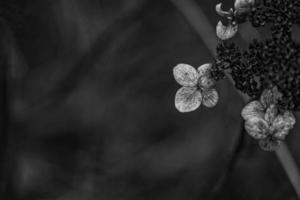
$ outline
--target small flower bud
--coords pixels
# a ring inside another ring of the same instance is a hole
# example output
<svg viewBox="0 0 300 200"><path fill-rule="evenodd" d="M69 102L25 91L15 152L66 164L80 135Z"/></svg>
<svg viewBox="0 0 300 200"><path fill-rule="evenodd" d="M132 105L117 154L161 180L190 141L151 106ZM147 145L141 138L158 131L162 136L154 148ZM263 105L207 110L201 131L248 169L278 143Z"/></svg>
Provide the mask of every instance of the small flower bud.
<svg viewBox="0 0 300 200"><path fill-rule="evenodd" d="M226 11L222 10L222 3L220 3L216 5L216 9L217 15L218 13L221 17L232 18L233 14L233 12L232 8L228 11Z"/></svg>
<svg viewBox="0 0 300 200"><path fill-rule="evenodd" d="M255 0L236 0L234 4L234 6L235 10L244 9L249 9L251 6L252 5L255 3Z"/></svg>
<svg viewBox="0 0 300 200"><path fill-rule="evenodd" d="M238 30L238 26L237 24L235 25L229 24L228 26L224 26L220 20L217 25L216 30L217 37L221 39L222 40L227 40L231 38L236 34Z"/></svg>

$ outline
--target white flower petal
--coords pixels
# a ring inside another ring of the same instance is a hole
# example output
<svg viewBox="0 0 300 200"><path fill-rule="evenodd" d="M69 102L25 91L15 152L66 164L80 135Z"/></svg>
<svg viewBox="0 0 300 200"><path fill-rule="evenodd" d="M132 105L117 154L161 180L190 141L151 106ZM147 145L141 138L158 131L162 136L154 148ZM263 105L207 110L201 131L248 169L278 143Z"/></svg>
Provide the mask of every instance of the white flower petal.
<svg viewBox="0 0 300 200"><path fill-rule="evenodd" d="M277 130L274 135L274 137L280 140L284 140L289 133L289 129L280 129L282 130Z"/></svg>
<svg viewBox="0 0 300 200"><path fill-rule="evenodd" d="M286 128L286 123L285 123L283 115L278 115L275 119L272 125L274 130L278 131L282 130Z"/></svg>
<svg viewBox="0 0 300 200"><path fill-rule="evenodd" d="M198 81L201 87L207 89L207 88L211 88L214 84L215 86L215 80L211 78L211 77L210 73L212 68L212 64L211 63L207 63L202 65L197 69L199 73L199 81Z"/></svg>
<svg viewBox="0 0 300 200"><path fill-rule="evenodd" d="M278 113L278 110L275 104L272 104L267 108L264 118L268 123L268 124L272 124L276 117Z"/></svg>
<svg viewBox="0 0 300 200"><path fill-rule="evenodd" d="M259 101L253 101L249 103L242 109L242 110L241 114L245 121L246 120L252 119L254 118L258 118L263 119L264 115L264 109L262 105Z"/></svg>
<svg viewBox="0 0 300 200"><path fill-rule="evenodd" d="M226 17L226 18L234 16L233 15L233 10L231 9L228 11L226 11L222 10L222 3L220 3L216 5L216 10L217 14L218 14L222 17Z"/></svg>
<svg viewBox="0 0 300 200"><path fill-rule="evenodd" d="M284 127L290 128L289 129L293 127L296 121L294 116L291 111L287 111L282 115L278 115L275 119L273 123L273 126L278 129L280 129Z"/></svg>
<svg viewBox="0 0 300 200"><path fill-rule="evenodd" d="M280 99L282 95L278 90L277 87L273 87L272 89L268 89L264 90L262 94L261 95L260 100L262 104L265 108L267 108L272 104L276 104L279 98Z"/></svg>
<svg viewBox="0 0 300 200"><path fill-rule="evenodd" d="M245 122L245 128L249 135L256 139L263 139L267 137L268 131L268 125L263 119L257 118L251 118Z"/></svg>
<svg viewBox="0 0 300 200"><path fill-rule="evenodd" d="M288 134L290 129L293 128L294 125L296 121L294 116L290 111L286 111L283 115L278 115L275 119L272 126L274 127L272 127L274 130L274 136L280 139L285 139L285 138Z"/></svg>
<svg viewBox="0 0 300 200"><path fill-rule="evenodd" d="M178 65L174 67L173 72L174 77L177 82L181 85L184 86L191 87L196 85L198 81L199 75L196 69L190 65L186 64L178 64Z"/></svg>
<svg viewBox="0 0 300 200"><path fill-rule="evenodd" d="M206 63L198 67L197 71L198 71L200 77L203 76L208 76L212 68L212 64L210 63Z"/></svg>
<svg viewBox="0 0 300 200"><path fill-rule="evenodd" d="M234 4L234 7L236 10L241 9L248 8L255 3L255 0L236 0Z"/></svg>
<svg viewBox="0 0 300 200"><path fill-rule="evenodd" d="M276 139L277 138L268 137L264 139L259 141L259 146L260 146L262 150L269 151L274 151L278 149L280 147L281 141Z"/></svg>
<svg viewBox="0 0 300 200"><path fill-rule="evenodd" d="M175 98L175 106L179 112L190 112L195 110L201 105L202 97L202 96L199 90L198 91L196 87L181 87L177 92Z"/></svg>
<svg viewBox="0 0 300 200"><path fill-rule="evenodd" d="M218 93L215 89L206 89L208 90L203 90L202 94L203 98L203 104L207 107L214 107L217 103L219 98Z"/></svg>
<svg viewBox="0 0 300 200"><path fill-rule="evenodd" d="M199 86L204 89L208 89L215 85L216 83L217 82L213 79L209 77L211 76L202 76L200 77L199 78Z"/></svg>
<svg viewBox="0 0 300 200"><path fill-rule="evenodd" d="M216 30L217 37L221 39L222 40L226 40L231 38L236 34L238 30L238 26L237 24L235 25L229 24L228 26L224 26L220 20L217 25Z"/></svg>
<svg viewBox="0 0 300 200"><path fill-rule="evenodd" d="M295 126L296 121L295 117L291 111L285 111L283 115L285 121L288 127L289 126L291 128L293 128L294 124Z"/></svg>
<svg viewBox="0 0 300 200"><path fill-rule="evenodd" d="M273 99L272 96L272 91L269 89L267 89L263 91L260 98L260 101L265 108L269 107L270 105L270 104L274 103L272 99Z"/></svg>

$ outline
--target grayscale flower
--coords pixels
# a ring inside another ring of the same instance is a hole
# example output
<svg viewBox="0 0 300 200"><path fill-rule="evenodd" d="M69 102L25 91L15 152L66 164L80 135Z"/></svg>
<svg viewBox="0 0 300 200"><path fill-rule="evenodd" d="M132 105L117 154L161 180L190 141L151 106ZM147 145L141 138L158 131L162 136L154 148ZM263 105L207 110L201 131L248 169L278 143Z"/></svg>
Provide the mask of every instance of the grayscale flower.
<svg viewBox="0 0 300 200"><path fill-rule="evenodd" d="M177 82L182 86L177 92L175 96L175 106L179 112L190 112L195 110L203 103L207 107L213 107L217 104L218 100L218 92L212 87L215 85L215 81L210 77L210 72L212 65L208 63L209 64L204 64L200 66L197 70L193 67L187 64L179 64L174 67L173 72L174 77Z"/></svg>
<svg viewBox="0 0 300 200"><path fill-rule="evenodd" d="M228 25L226 27L220 20L218 23L216 27L216 36L222 40L227 40L231 38L237 33L238 29L238 22L236 21L237 17L249 12L249 8L255 3L255 0L236 0L234 4L234 8L235 9L231 8L227 11L222 10L222 3L217 4L216 7L216 11L221 17L225 17L228 21Z"/></svg>
<svg viewBox="0 0 300 200"><path fill-rule="evenodd" d="M260 146L263 150L272 151L276 150L279 146L282 140L286 139L285 138L293 127L296 121L294 115L289 111L285 111L280 114L276 105L277 101L281 95L276 88L266 90L263 92L259 101L253 101L246 105L243 109L241 114L245 121L245 129L249 135L256 139L260 140L259 143Z"/></svg>
<svg viewBox="0 0 300 200"><path fill-rule="evenodd" d="M216 28L216 34L218 38L222 40L226 40L231 38L237 33L238 29L238 25L236 24L231 24L231 22L228 26L222 25L224 24L220 21L219 21Z"/></svg>

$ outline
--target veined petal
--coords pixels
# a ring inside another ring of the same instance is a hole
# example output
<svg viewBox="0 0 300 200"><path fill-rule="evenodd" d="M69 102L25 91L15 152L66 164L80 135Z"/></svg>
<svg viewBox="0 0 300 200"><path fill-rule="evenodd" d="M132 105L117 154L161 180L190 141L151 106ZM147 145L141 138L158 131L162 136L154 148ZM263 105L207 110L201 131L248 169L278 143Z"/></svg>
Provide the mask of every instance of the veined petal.
<svg viewBox="0 0 300 200"><path fill-rule="evenodd" d="M285 127L290 129L291 128L293 127L296 121L294 116L291 111L287 111L282 115L278 115L275 119L273 123L274 128L279 129L285 128Z"/></svg>
<svg viewBox="0 0 300 200"><path fill-rule="evenodd" d="M259 146L260 146L262 150L269 151L274 151L278 149L280 147L281 141L275 138L271 137L268 137L259 141Z"/></svg>
<svg viewBox="0 0 300 200"><path fill-rule="evenodd" d="M203 98L203 104L207 107L214 107L217 103L219 98L218 93L216 90L217 89L206 89L208 90L203 90L202 94Z"/></svg>
<svg viewBox="0 0 300 200"><path fill-rule="evenodd" d="M204 89L208 89L215 85L216 83L216 81L209 76L200 76L199 79L199 86Z"/></svg>
<svg viewBox="0 0 300 200"><path fill-rule="evenodd" d="M273 98L272 91L269 89L267 89L263 91L261 95L260 100L263 106L266 108L270 106L270 104L275 103L273 102Z"/></svg>
<svg viewBox="0 0 300 200"><path fill-rule="evenodd" d="M186 64L178 64L178 65L174 67L173 72L174 77L177 82L181 85L183 86L192 87L196 85L198 81L199 75L196 69L190 65Z"/></svg>
<svg viewBox="0 0 300 200"><path fill-rule="evenodd" d="M267 108L264 118L267 122L267 123L271 125L275 119L278 113L278 110L275 104L272 104Z"/></svg>
<svg viewBox="0 0 300 200"><path fill-rule="evenodd" d="M290 111L286 111L283 115L278 115L275 119L272 126L274 127L272 127L274 130L274 136L280 139L285 139L285 138L288 134L290 129L293 128L294 125L296 121L294 116Z"/></svg>
<svg viewBox="0 0 300 200"><path fill-rule="evenodd" d="M234 6L235 10L247 8L254 4L255 2L255 0L236 0L234 4Z"/></svg>
<svg viewBox="0 0 300 200"><path fill-rule="evenodd" d="M257 118L251 118L245 122L245 128L249 135L256 139L263 139L267 137L268 131L268 124L263 119Z"/></svg>
<svg viewBox="0 0 300 200"><path fill-rule="evenodd" d="M197 71L198 71L200 77L203 76L208 76L212 68L212 64L210 63L206 63L198 67Z"/></svg>
<svg viewBox="0 0 300 200"><path fill-rule="evenodd" d="M261 102L264 107L267 108L272 104L276 104L279 98L280 99L282 95L278 90L277 87L273 87L272 89L267 89L262 92L260 99Z"/></svg>
<svg viewBox="0 0 300 200"><path fill-rule="evenodd" d="M280 129L282 130L277 130L274 135L274 137L275 137L280 140L284 140L289 133L289 130L291 129Z"/></svg>
<svg viewBox="0 0 300 200"><path fill-rule="evenodd" d="M222 40L226 40L231 38L236 34L238 30L238 26L237 24L235 25L229 24L228 26L224 26L221 21L219 21L216 28L216 33L218 38Z"/></svg>
<svg viewBox="0 0 300 200"><path fill-rule="evenodd" d="M253 101L249 103L243 108L241 114L244 119L245 120L249 120L255 118L263 119L264 117L264 109L262 105L259 101Z"/></svg>
<svg viewBox="0 0 300 200"><path fill-rule="evenodd" d="M211 78L210 72L212 67L212 65L211 63L207 63L202 65L197 69L199 74L199 82L198 80L200 87L205 88L205 89L210 88L214 85L215 85L215 80Z"/></svg>
<svg viewBox="0 0 300 200"><path fill-rule="evenodd" d="M287 125L291 128L295 125L296 121L295 117L291 111L285 111L283 115L285 121Z"/></svg>
<svg viewBox="0 0 300 200"><path fill-rule="evenodd" d="M233 10L231 9L228 11L226 11L222 10L222 3L220 3L216 5L216 10L217 14L218 14L222 17L227 17L225 18L232 17L233 13Z"/></svg>
<svg viewBox="0 0 300 200"><path fill-rule="evenodd" d="M177 92L175 98L175 106L179 112L190 112L196 110L200 105L202 100L202 96L200 91L195 87L181 87Z"/></svg>

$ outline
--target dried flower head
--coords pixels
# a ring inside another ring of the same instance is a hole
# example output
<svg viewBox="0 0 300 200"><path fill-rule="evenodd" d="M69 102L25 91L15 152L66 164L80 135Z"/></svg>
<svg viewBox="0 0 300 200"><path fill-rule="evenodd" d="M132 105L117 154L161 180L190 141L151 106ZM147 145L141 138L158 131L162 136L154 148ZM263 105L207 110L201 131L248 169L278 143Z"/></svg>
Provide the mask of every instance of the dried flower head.
<svg viewBox="0 0 300 200"><path fill-rule="evenodd" d="M272 89L268 89L263 92L261 96L260 101L253 101L246 105L243 109L241 114L245 121L245 128L249 135L258 140L259 140L259 144L262 149L268 151L272 151L276 150L279 146L282 140L284 140L296 122L292 112L288 111L284 111L283 113L280 113L276 104L281 97L281 96L276 87Z"/></svg>
<svg viewBox="0 0 300 200"><path fill-rule="evenodd" d="M282 92L282 97L278 103L278 106L282 109L295 111L300 110L300 69L299 64L300 48L300 44L292 40L292 37L288 36L273 37L264 41L260 41L254 40L250 43L249 48L245 50L241 50L236 44L223 42L218 45L217 50L217 56L212 71L212 76L217 80L218 80L224 77L224 73L230 74L235 83L235 87L252 98L258 98L264 89L274 85Z"/></svg>
<svg viewBox="0 0 300 200"><path fill-rule="evenodd" d="M218 93L213 87L215 83L214 79L211 78L210 72L211 68L211 64L204 64L200 66L197 70L193 67L187 64L179 64L173 68L173 73L174 77L177 82L182 86L177 92L175 96L175 107L181 112L190 112L195 110L203 103L207 107L213 107L217 104L218 100Z"/></svg>
<svg viewBox="0 0 300 200"><path fill-rule="evenodd" d="M278 36L290 33L292 29L293 24L296 24L299 19L300 5L300 0L261 0L256 2L254 7L249 15L249 20L254 27L264 26L266 24L270 24L271 28L272 34Z"/></svg>

